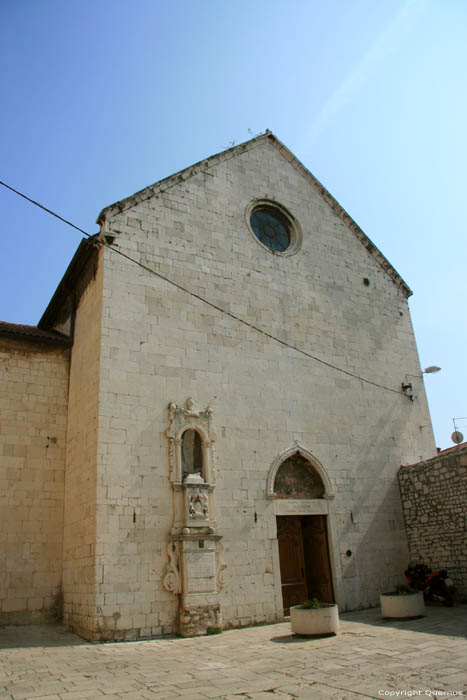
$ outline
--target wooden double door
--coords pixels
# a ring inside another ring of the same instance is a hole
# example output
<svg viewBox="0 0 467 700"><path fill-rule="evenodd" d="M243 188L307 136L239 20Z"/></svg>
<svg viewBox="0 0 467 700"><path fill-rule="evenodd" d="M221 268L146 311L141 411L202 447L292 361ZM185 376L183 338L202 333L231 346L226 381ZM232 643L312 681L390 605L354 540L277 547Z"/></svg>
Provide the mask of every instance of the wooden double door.
<svg viewBox="0 0 467 700"><path fill-rule="evenodd" d="M326 515L310 515L308 516L277 516L277 534L278 538L284 614L289 614L290 606L298 604L314 597L325 602L334 602L326 523Z"/></svg>

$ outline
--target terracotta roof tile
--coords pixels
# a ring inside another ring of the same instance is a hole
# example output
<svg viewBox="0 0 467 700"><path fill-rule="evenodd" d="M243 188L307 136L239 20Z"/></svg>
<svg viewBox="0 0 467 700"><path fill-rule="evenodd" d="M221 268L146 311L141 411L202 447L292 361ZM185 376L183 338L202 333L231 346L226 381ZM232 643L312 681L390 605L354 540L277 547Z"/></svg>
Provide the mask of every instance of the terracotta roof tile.
<svg viewBox="0 0 467 700"><path fill-rule="evenodd" d="M0 321L0 336L19 339L20 338L34 342L38 342L68 346L71 346L71 339L67 336L55 331L43 330L36 326L12 323L8 322Z"/></svg>
<svg viewBox="0 0 467 700"><path fill-rule="evenodd" d="M403 469L415 467L414 468L427 464L445 456L457 454L457 452L466 453L467 455L467 441L452 447L441 450L434 456L430 458L420 461L414 464L406 465L401 465Z"/></svg>
<svg viewBox="0 0 467 700"><path fill-rule="evenodd" d="M454 452L454 451L467 447L467 442L463 442L461 443L448 448L443 449L438 451L437 456L439 455L443 455Z"/></svg>

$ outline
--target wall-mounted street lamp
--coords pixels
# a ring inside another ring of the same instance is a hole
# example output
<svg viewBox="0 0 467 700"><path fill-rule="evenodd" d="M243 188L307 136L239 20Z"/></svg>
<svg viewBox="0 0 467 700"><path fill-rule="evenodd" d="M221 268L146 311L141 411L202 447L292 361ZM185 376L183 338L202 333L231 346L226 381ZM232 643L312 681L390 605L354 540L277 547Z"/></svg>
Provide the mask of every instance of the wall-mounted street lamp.
<svg viewBox="0 0 467 700"><path fill-rule="evenodd" d="M430 374L438 372L442 369L437 366L431 365L422 370L422 375L417 375L405 374L406 378L405 382L402 382L401 387L402 391L407 398L412 401L414 396L412 383L409 381L408 377L423 378L423 374Z"/></svg>

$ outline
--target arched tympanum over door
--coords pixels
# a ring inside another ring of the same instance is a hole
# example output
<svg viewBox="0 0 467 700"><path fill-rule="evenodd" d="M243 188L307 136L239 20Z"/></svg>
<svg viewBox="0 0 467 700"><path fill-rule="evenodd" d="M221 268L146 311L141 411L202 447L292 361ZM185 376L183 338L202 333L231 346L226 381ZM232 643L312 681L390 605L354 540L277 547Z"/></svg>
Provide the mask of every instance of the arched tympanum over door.
<svg viewBox="0 0 467 700"><path fill-rule="evenodd" d="M298 447L282 456L282 460L273 465L274 472L268 482L272 495L276 500L277 532L284 613L288 614L290 607L313 597L326 602L334 602L327 529L328 507L328 500L333 497L330 483L324 470L309 453Z"/></svg>
<svg viewBox="0 0 467 700"><path fill-rule="evenodd" d="M298 451L283 461L275 475L274 488L275 497L281 499L320 499L324 497L325 489L322 479L313 467L309 460Z"/></svg>

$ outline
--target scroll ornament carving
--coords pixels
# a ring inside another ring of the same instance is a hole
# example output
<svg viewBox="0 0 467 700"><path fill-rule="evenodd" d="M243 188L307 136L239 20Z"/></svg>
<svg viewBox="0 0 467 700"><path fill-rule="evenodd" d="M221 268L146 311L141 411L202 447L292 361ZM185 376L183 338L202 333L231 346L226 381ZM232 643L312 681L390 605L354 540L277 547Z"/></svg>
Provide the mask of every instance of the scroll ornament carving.
<svg viewBox="0 0 467 700"><path fill-rule="evenodd" d="M177 543L173 542L170 542L167 547L167 551L169 562L166 566L162 580L162 584L165 590L175 594L181 592L181 585L179 569L179 555Z"/></svg>
<svg viewBox="0 0 467 700"><path fill-rule="evenodd" d="M219 543L219 551L217 557L217 588L219 592L225 589L227 581L227 577L226 573L227 565L222 557L223 545Z"/></svg>
<svg viewBox="0 0 467 700"><path fill-rule="evenodd" d="M175 461L175 451L174 440L173 438L169 438L169 473L170 477L172 477Z"/></svg>
<svg viewBox="0 0 467 700"><path fill-rule="evenodd" d="M203 410L195 410L194 401L192 397L189 397L186 401L184 406L178 406L175 402L170 402L168 407L169 415L169 428L167 432L169 434L172 424L176 418L176 417L180 415L186 418L200 418L210 419L213 413L213 408L209 406Z"/></svg>

